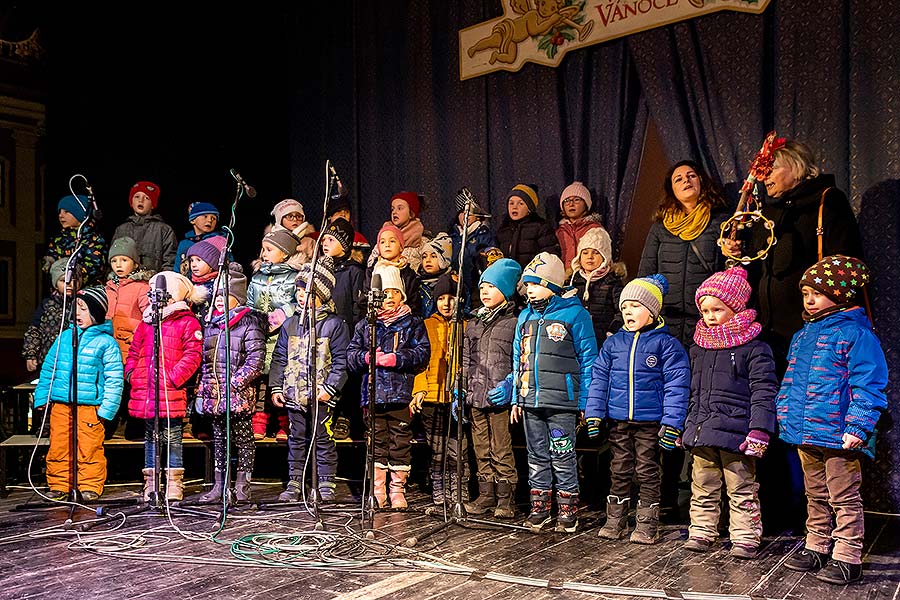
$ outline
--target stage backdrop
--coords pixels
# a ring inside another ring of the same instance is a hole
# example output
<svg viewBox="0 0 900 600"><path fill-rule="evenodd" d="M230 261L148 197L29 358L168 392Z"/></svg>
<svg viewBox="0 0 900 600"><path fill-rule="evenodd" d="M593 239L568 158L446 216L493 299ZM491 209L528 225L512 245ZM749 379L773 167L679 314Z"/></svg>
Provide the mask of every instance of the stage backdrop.
<svg viewBox="0 0 900 600"><path fill-rule="evenodd" d="M452 198L458 188L466 184L498 220L505 214L505 193L518 182L537 183L545 215L557 219L559 192L575 178L586 182L618 248L628 219L647 119L655 121L669 159L697 158L726 185L739 182L767 130L808 142L825 171L834 173L859 214L869 262L876 274L872 292L877 327L894 373L900 373L898 236L900 229L900 57L892 37L900 28L900 12L863 0L775 0L762 16L722 12L570 53L557 69L528 64L518 73L496 73L464 81L459 81L458 30L502 14L500 0L354 2L335 0L328 22L312 22L299 8L293 16L291 149L293 190L317 224L321 216L325 159L330 157L352 193L357 223L370 240L388 215L388 200L393 192L412 189L426 196L422 218L427 229L444 230L453 217ZM900 432L891 423L900 413L900 397L894 384L889 391L890 410L880 424L879 454L864 487L869 507L897 512L900 502Z"/></svg>

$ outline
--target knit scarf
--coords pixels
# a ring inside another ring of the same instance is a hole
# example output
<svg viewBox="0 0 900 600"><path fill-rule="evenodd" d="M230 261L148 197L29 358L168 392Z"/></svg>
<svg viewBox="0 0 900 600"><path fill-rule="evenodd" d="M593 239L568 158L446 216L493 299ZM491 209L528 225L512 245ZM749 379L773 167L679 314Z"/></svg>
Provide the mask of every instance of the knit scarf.
<svg viewBox="0 0 900 600"><path fill-rule="evenodd" d="M190 308L185 301L177 301L162 308L161 313L161 320L164 320L177 311L190 310ZM153 318L153 306L151 305L142 313L142 320L148 324L152 324Z"/></svg>
<svg viewBox="0 0 900 600"><path fill-rule="evenodd" d="M580 273L585 280L585 289L582 295L583 301L585 303L589 300L590 292L590 286L592 281L599 280L605 277L610 272L612 264L611 261L606 261L604 264L589 273L580 268L572 274L569 284L570 286L574 286L574 281L575 275Z"/></svg>
<svg viewBox="0 0 900 600"><path fill-rule="evenodd" d="M407 315L411 314L411 308L406 304L399 304L396 308L389 310L379 310L377 314L377 319L385 325L389 325Z"/></svg>
<svg viewBox="0 0 900 600"><path fill-rule="evenodd" d="M475 317L481 321L486 325L490 324L508 305L508 301L505 301L493 308L490 308L483 306L476 311Z"/></svg>
<svg viewBox="0 0 900 600"><path fill-rule="evenodd" d="M195 285L202 284L210 281L214 279L218 276L218 271L212 271L200 276L196 276L192 275L191 280Z"/></svg>
<svg viewBox="0 0 900 600"><path fill-rule="evenodd" d="M662 223L667 230L674 235L685 241L690 241L698 237L706 228L710 221L710 205L704 202L700 202L688 215L676 208L666 211Z"/></svg>
<svg viewBox="0 0 900 600"><path fill-rule="evenodd" d="M247 314L252 310L248 307L244 306L237 306L229 311L229 327L232 328ZM214 311L213 316L209 323L212 326L216 326L224 330L225 313Z"/></svg>
<svg viewBox="0 0 900 600"><path fill-rule="evenodd" d="M698 320L694 336L695 342L701 347L707 349L724 349L739 346L752 340L758 336L761 331L761 324L755 321L757 314L754 309L746 309L735 314L730 320L723 324L711 327L707 326L702 319Z"/></svg>
<svg viewBox="0 0 900 600"><path fill-rule="evenodd" d="M395 259L391 260L385 259L384 257L378 256L376 262L378 265L387 266L393 266L401 270L408 265L407 257L402 254Z"/></svg>
<svg viewBox="0 0 900 600"><path fill-rule="evenodd" d="M403 257L404 265L409 264L414 271L418 269L420 262L418 249L422 246L422 238L424 231L424 226L419 218L411 219L404 227L400 228L404 238L403 243ZM373 266L377 260L381 260L377 239L366 266ZM385 264L394 264L387 260ZM385 225L390 224L390 221L385 221Z"/></svg>

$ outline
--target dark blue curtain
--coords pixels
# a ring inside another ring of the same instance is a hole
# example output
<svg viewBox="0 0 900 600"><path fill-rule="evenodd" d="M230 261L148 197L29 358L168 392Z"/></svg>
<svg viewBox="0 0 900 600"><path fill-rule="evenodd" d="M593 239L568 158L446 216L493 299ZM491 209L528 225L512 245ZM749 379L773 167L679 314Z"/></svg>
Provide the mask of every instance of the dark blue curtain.
<svg viewBox="0 0 900 600"><path fill-rule="evenodd" d="M454 190L466 184L499 219L505 214L504 193L517 182L538 182L545 215L556 219L560 189L576 178L586 182L617 246L627 224L647 121L654 119L670 161L694 157L728 187L737 187L764 134L772 128L811 145L823 170L834 174L860 214L860 224L875 277L872 292L876 324L885 349L900 348L896 301L900 160L900 62L894 38L900 27L900 11L861 0L774 0L763 16L722 12L573 52L556 70L528 64L519 73L497 73L461 82L458 76L458 30L501 14L499 0L359 2L336 0L329 25L311 26L298 12L294 47L292 149L294 192L314 218L321 215L324 158L331 157L352 190L359 227L371 237L387 217L389 195L406 188L427 196L422 217L427 229L445 230L451 217ZM890 423L900 414L900 396L893 385L889 393L889 414L882 422L880 450L865 487L869 506L896 511L900 506L900 470L896 469L900 434ZM890 371L900 372L898 351L888 350Z"/></svg>

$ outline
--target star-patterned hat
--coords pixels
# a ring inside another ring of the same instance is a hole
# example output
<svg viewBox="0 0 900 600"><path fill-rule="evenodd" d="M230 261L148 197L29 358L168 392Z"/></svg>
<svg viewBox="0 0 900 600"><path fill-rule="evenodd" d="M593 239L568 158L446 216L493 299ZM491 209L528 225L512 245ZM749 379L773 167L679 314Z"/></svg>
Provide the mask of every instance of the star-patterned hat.
<svg viewBox="0 0 900 600"><path fill-rule="evenodd" d="M870 279L869 269L861 260L843 255L832 255L824 258L806 270L799 283L800 287L807 286L818 291L826 296L837 304L843 304L855 302L860 293L862 287L868 284Z"/></svg>

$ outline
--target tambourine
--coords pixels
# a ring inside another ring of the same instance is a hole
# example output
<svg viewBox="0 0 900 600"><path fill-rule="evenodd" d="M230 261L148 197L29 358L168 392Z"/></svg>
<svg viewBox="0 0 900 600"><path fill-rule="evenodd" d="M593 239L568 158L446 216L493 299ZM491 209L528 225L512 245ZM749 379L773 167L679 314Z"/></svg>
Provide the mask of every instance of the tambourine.
<svg viewBox="0 0 900 600"><path fill-rule="evenodd" d="M722 223L720 227L721 231L717 243L728 260L726 266L731 267L738 263L746 265L753 261L765 259L771 249L777 242L774 231L774 222L763 216L760 210L735 212L733 216ZM725 247L725 239L729 237L731 232L752 227L758 223L768 230L767 243L765 247L760 249L755 255L751 256L730 254Z"/></svg>

